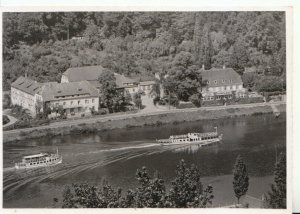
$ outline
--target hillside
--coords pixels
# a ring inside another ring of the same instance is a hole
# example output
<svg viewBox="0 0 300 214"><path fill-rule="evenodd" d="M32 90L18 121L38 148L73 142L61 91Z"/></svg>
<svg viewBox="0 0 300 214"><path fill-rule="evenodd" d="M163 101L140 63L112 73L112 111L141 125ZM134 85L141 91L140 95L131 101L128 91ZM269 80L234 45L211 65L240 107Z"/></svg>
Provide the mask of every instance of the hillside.
<svg viewBox="0 0 300 214"><path fill-rule="evenodd" d="M59 12L45 12L41 13L3 13L3 84L4 90L8 90L11 84L18 76L23 75L27 72L28 76L41 82L50 81L59 81L62 73L68 68L86 65L100 65L114 72L134 76L148 76L158 72L165 75L174 65L174 60L179 54L186 53L192 54L192 63L199 68L204 64L206 68L227 66L233 68L242 75L245 67L255 67L269 72L271 76L261 78L254 76L246 77L249 82L249 87L264 88L260 86L264 83L263 78L271 79L272 84L282 84L285 79L285 18L283 12L151 12ZM82 40L71 39L75 36L85 36Z"/></svg>

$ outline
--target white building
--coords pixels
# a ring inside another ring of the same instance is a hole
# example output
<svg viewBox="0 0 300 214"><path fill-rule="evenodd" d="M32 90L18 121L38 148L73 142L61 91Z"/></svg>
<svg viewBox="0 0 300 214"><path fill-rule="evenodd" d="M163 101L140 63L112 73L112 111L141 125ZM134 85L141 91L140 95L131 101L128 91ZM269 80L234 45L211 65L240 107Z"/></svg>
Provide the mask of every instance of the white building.
<svg viewBox="0 0 300 214"><path fill-rule="evenodd" d="M232 96L239 97L245 97L246 90L247 89L243 88L243 83L240 75L231 68L225 68L221 69L213 68L209 70L201 70L202 80L204 82L206 82L206 86L202 88L202 98L204 101L215 100L220 100L225 98L227 99L231 99L234 97Z"/></svg>
<svg viewBox="0 0 300 214"><path fill-rule="evenodd" d="M21 106L25 109L28 109L34 116L37 112L38 106L42 112L46 106L50 107L53 112L58 111L58 108L63 108L63 109L67 116L73 114L79 113L80 114L84 113L88 114L91 112L91 108L98 112L99 102L99 98L97 90L89 82L85 81L76 82L70 83L61 83L53 82L43 83L39 83L28 78L24 77L19 77L16 81L11 84L11 101L13 105L17 105Z"/></svg>
<svg viewBox="0 0 300 214"><path fill-rule="evenodd" d="M54 114L58 113L58 109L62 108L67 116L69 115L82 114L90 114L92 110L98 111L99 105L99 97L97 89L90 84L89 82L85 81L79 81L81 82L63 83L59 83L53 82L44 84L38 95L41 97L41 101L43 102L45 106L50 107L50 108Z"/></svg>
<svg viewBox="0 0 300 214"><path fill-rule="evenodd" d="M28 78L21 76L15 81L11 84L11 101L12 105L17 105L29 110L34 116L36 113L37 98L36 96L37 92L41 89L42 84Z"/></svg>

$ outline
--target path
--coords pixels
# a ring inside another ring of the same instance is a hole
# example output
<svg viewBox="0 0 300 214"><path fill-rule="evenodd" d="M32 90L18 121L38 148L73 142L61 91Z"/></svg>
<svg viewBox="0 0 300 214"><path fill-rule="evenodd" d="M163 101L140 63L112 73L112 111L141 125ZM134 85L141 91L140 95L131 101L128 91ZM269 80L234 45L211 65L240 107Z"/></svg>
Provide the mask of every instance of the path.
<svg viewBox="0 0 300 214"><path fill-rule="evenodd" d="M32 128L18 129L6 131L2 132L5 134L9 134L18 133L24 131L42 130L43 129L54 128L65 127L75 125L84 124L82 123L88 124L100 122L104 122L108 121L126 119L138 117L143 116L148 116L164 114L171 114L179 112L192 112L206 110L218 110L222 109L239 108L247 108L263 106L269 106L272 104L266 103L253 103L251 104L243 104L237 105L219 106L205 107L197 108L181 109L165 110L161 110L153 112L143 112L141 111L137 113L131 113L119 115L110 115L88 118L82 118L70 121L70 120L63 121L51 123L52 124ZM285 104L285 102L278 102L275 104Z"/></svg>
<svg viewBox="0 0 300 214"><path fill-rule="evenodd" d="M163 111L163 110L156 107L153 102L153 98L152 97L148 95L143 95L145 96L141 96L142 101L142 105L146 107L140 111L144 113L150 112Z"/></svg>
<svg viewBox="0 0 300 214"><path fill-rule="evenodd" d="M8 123L2 126L4 127L2 128L7 127L13 124L18 121L16 118L9 115L10 109L7 109L3 110L3 115L6 115L9 119L10 120L9 123Z"/></svg>

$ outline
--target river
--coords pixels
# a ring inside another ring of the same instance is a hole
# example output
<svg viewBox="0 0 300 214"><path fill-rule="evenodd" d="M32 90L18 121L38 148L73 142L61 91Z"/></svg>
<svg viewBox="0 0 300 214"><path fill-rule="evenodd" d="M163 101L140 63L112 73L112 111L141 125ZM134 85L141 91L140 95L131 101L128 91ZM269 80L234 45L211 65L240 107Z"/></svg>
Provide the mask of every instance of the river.
<svg viewBox="0 0 300 214"><path fill-rule="evenodd" d="M142 127L107 131L92 134L48 137L11 143L5 143L3 147L3 199L3 207L8 208L34 208L54 206L53 198L58 198L60 204L65 185L87 181L88 183L100 185L104 179L116 187L122 187L125 191L129 188L135 188L137 184L135 176L136 169L146 166L152 175L157 169L168 186L175 175L176 166L182 158L189 164L195 163L201 172L203 185L212 184L214 192L213 206L222 206L234 203L234 193L232 187L232 169L237 155L241 154L248 169L250 180L250 184L247 195L258 198L268 191L273 180L273 173L276 155L286 150L286 117L282 114L278 119L269 113L268 115L262 115L206 121L189 122L163 125L155 127ZM201 132L212 131L216 125L219 132L223 134L223 141L217 145L201 148L195 146L160 146L155 143L155 139L166 138L173 134L184 134L190 132ZM45 152L56 153L56 147L63 158L63 163L57 166L27 170L13 170L14 162L20 162L23 156Z"/></svg>

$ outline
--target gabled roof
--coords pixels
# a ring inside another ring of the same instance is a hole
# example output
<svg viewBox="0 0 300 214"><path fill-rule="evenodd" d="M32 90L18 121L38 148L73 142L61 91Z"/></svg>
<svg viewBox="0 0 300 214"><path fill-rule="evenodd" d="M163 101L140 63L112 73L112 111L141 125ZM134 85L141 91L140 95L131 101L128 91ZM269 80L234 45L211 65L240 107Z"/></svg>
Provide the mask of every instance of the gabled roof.
<svg viewBox="0 0 300 214"><path fill-rule="evenodd" d="M44 84L44 85L39 93L43 98L43 101L50 101L59 99L63 99L64 96L68 96L79 95L90 97L98 97L98 90L87 81L81 81L79 82L58 83L55 82L49 83Z"/></svg>
<svg viewBox="0 0 300 214"><path fill-rule="evenodd" d="M220 68L222 69L216 68L212 68L208 70L200 70L201 72L203 82L204 81L209 81L209 86L213 87L214 86L219 86L234 85L241 84L243 83L240 75L235 71L231 68Z"/></svg>
<svg viewBox="0 0 300 214"><path fill-rule="evenodd" d="M22 91L29 94L34 95L39 91L42 86L42 84L35 81L31 79L21 76L18 79L12 83L11 86L12 87L14 88Z"/></svg>
<svg viewBox="0 0 300 214"><path fill-rule="evenodd" d="M104 69L102 66L98 65L97 66L93 66L75 67L69 68L62 74L67 77L69 82L74 82L83 81L85 80L90 81L97 80L100 75L104 70Z"/></svg>
<svg viewBox="0 0 300 214"><path fill-rule="evenodd" d="M154 81L143 81L141 82L140 83L141 86L148 85L153 85L157 83Z"/></svg>
<svg viewBox="0 0 300 214"><path fill-rule="evenodd" d="M115 72L116 82L117 87L121 88L125 87L129 84L137 84L137 81L133 79L123 76L125 75L116 74Z"/></svg>

